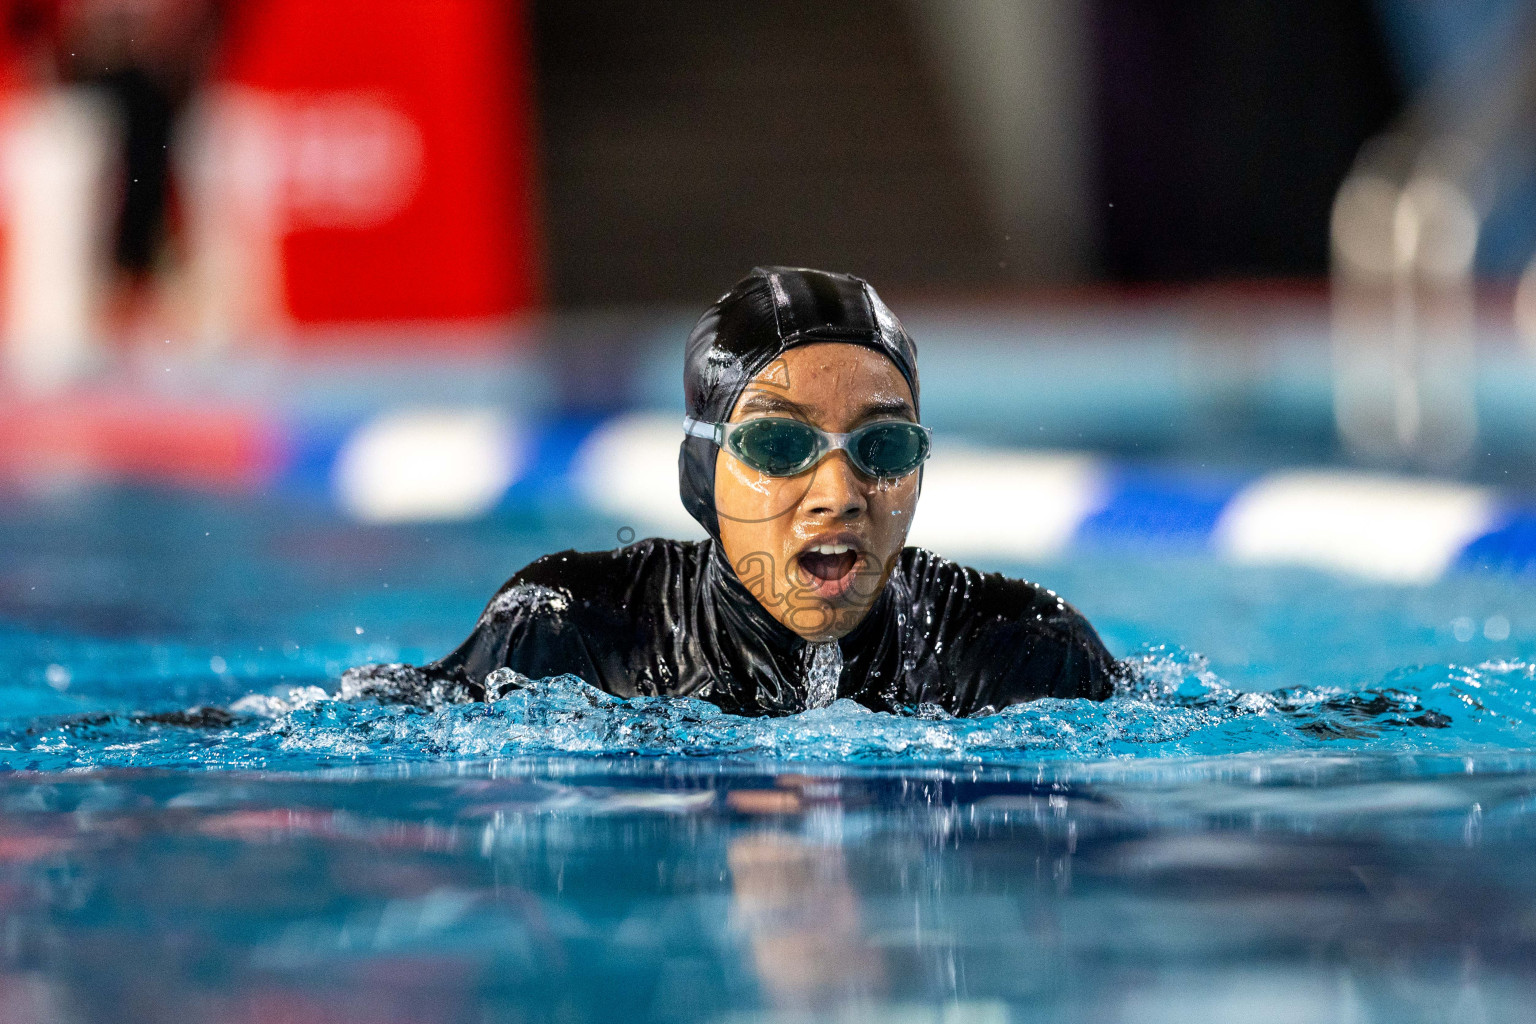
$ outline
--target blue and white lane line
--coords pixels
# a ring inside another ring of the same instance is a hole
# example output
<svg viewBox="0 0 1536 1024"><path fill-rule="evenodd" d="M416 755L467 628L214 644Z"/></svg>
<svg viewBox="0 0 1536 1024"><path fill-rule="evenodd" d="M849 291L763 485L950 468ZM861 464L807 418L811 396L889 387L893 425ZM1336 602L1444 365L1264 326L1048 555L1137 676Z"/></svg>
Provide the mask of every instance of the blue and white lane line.
<svg viewBox="0 0 1536 1024"><path fill-rule="evenodd" d="M1451 483L1329 471L1290 471L1263 476L1242 489L1224 509L1211 538L1215 550L1235 562L1308 565L1391 582L1422 583L1442 577L1469 545L1495 528L1499 518L1496 496L1484 489Z"/></svg>
<svg viewBox="0 0 1536 1024"><path fill-rule="evenodd" d="M1307 566L1385 582L1426 583L1457 567L1536 570L1536 502L1515 500L1488 489L1451 482L1333 470L1287 470L1246 478L1126 468L1087 454L940 445L930 461L910 540L957 558L1041 559L1106 545L1210 551L1233 563ZM532 432L491 409L396 412L363 424L340 444L330 477L341 508L361 520L388 522L473 518L511 500L548 493L581 501L647 535L702 536L680 505L675 484L680 428L673 415L636 412L596 422L563 423Z"/></svg>

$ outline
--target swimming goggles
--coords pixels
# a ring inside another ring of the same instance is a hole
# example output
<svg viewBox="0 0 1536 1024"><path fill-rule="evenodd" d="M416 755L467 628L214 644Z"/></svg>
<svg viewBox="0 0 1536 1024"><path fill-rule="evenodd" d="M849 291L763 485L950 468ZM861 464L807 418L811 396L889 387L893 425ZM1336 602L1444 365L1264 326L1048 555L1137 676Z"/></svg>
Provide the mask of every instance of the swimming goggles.
<svg viewBox="0 0 1536 1024"><path fill-rule="evenodd" d="M844 450L854 466L868 477L886 479L904 476L916 470L929 456L931 448L931 429L913 422L887 420L873 422L846 434L830 433L799 420L775 417L755 418L736 423L711 423L685 416L683 425L686 435L712 441L750 467L770 476L787 477L807 471L833 450Z"/></svg>

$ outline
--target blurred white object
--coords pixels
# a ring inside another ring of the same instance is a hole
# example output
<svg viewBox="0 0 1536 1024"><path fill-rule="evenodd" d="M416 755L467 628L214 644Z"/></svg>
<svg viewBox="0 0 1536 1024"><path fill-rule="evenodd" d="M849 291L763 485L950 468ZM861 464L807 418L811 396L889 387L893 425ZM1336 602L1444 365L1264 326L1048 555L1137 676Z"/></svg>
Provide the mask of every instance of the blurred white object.
<svg viewBox="0 0 1536 1024"><path fill-rule="evenodd" d="M228 348L238 336L280 332L284 316L277 132L268 109L247 91L226 88L207 95L186 120L186 128L176 147L181 180L186 181L189 266L195 340L207 352Z"/></svg>
<svg viewBox="0 0 1536 1024"><path fill-rule="evenodd" d="M1536 120L1536 20L1526 5L1513 5L1504 31L1486 33L1482 51L1450 66L1415 97L1389 129L1363 147L1336 197L1331 228L1333 297L1335 316L1335 410L1341 437L1355 453L1379 462L1451 468L1471 455L1478 430L1473 359L1475 260L1484 219L1530 168L1530 127Z"/></svg>
<svg viewBox="0 0 1536 1024"><path fill-rule="evenodd" d="M954 558L981 557L1039 558L1056 554L1068 547L1082 521L1105 506L1110 494L1104 466L1098 459L1073 453L937 449L924 471L923 488L909 541Z"/></svg>
<svg viewBox="0 0 1536 1024"><path fill-rule="evenodd" d="M359 428L344 444L334 466L332 484L342 508L356 519L371 522L440 521L475 518L492 510L520 474L525 462L523 447L511 419L497 410L414 410L383 415Z"/></svg>
<svg viewBox="0 0 1536 1024"><path fill-rule="evenodd" d="M626 523L641 536L657 534L688 539L702 538L706 534L682 506L677 483L679 447L683 438L679 415L636 413L610 419L586 438L575 456L571 473L581 497L599 510Z"/></svg>
<svg viewBox="0 0 1536 1024"><path fill-rule="evenodd" d="M1493 527L1495 516L1492 497L1486 490L1449 483L1325 471L1299 471L1268 475L1239 493L1222 513L1213 539L1216 550L1238 562L1292 564L1345 572L1389 582L1422 583L1438 579L1467 544Z"/></svg>
<svg viewBox="0 0 1536 1024"><path fill-rule="evenodd" d="M7 256L5 260L5 365L11 377L23 390L45 392L64 387L88 370L93 360L93 328L101 289L109 215L108 177L118 126L104 105L86 89L60 89L17 96L6 111L0 143Z"/></svg>
<svg viewBox="0 0 1536 1024"><path fill-rule="evenodd" d="M1468 192L1455 182L1458 176L1422 168L1405 182L1395 181L1384 160L1362 159L1335 199L1332 222L1336 417L1342 438L1354 452L1374 460L1439 466L1454 465L1470 451L1477 432L1474 380L1473 261L1482 218Z"/></svg>

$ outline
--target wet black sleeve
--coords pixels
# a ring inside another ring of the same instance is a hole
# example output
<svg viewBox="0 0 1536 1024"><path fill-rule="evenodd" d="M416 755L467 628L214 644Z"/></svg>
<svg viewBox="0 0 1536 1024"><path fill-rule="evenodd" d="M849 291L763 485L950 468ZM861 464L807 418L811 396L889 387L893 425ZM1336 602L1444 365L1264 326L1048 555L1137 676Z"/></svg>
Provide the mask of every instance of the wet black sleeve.
<svg viewBox="0 0 1536 1024"><path fill-rule="evenodd" d="M968 644L981 685L976 695L977 705L997 708L1045 697L1104 700L1112 695L1120 669L1091 625L1075 608L1048 590L1026 581L990 575L978 599L978 616L973 627L977 633Z"/></svg>
<svg viewBox="0 0 1536 1024"><path fill-rule="evenodd" d="M392 703L439 704L487 699L485 678L497 669L508 668L533 680L571 672L593 683L601 680L584 638L569 612L572 600L570 593L527 579L538 574L542 558L514 575L490 600L469 637L458 648L437 662L422 666L392 664L367 666L349 671L343 678L342 695L345 699L370 698Z"/></svg>
<svg viewBox="0 0 1536 1024"><path fill-rule="evenodd" d="M1015 658L996 678L991 691L983 697L986 702L999 707L1047 696L1066 699L1073 698L1103 700L1112 695L1121 668L1104 646L1097 633L1082 615L1064 601L1056 610L1040 612L1042 618L1032 625L1026 619L1020 622L1026 635L1019 637L1018 644L1026 656Z"/></svg>
<svg viewBox="0 0 1536 1024"><path fill-rule="evenodd" d="M508 668L534 679L569 673L593 682L599 679L585 640L570 612L571 596L565 591L524 580L527 568L512 578L490 601L469 638L460 647L436 664L444 670L460 673L475 681L500 668Z"/></svg>
<svg viewBox="0 0 1536 1024"><path fill-rule="evenodd" d="M918 548L904 551L904 568L917 603L918 620L933 624L929 642L949 681L945 702L955 714L972 715L1044 697L1102 699L1111 696L1121 670L1085 617L1054 593L1027 581L965 567Z"/></svg>

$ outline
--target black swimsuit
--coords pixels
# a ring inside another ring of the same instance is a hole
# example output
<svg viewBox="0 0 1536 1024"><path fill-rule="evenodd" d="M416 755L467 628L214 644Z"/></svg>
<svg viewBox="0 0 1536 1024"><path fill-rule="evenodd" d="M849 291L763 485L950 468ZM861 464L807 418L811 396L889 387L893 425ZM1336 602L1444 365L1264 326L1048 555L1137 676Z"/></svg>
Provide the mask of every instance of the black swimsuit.
<svg viewBox="0 0 1536 1024"><path fill-rule="evenodd" d="M711 540L688 542L653 539L605 553L564 552L542 557L519 572L491 600L470 637L446 658L425 667L377 666L348 673L346 695L419 703L493 699L515 682L498 679L487 694L486 675L505 667L532 679L570 673L616 696L693 696L737 714L781 716L844 697L880 711L911 712L932 704L954 715L974 715L1042 697L1103 699L1112 692L1119 668L1085 618L1051 592L1028 582L964 567L919 548L904 549L885 589L861 624L835 644L810 644L772 618L740 581Z"/></svg>
<svg viewBox="0 0 1536 1024"><path fill-rule="evenodd" d="M771 617L720 554L720 522L714 503L717 446L710 440L689 436L679 446L679 490L683 505L713 539L700 542L649 540L607 553L558 553L535 561L512 578L492 600L467 642L429 667L380 666L348 672L342 694L421 703L494 698L521 679L571 673L616 696L694 696L738 714L789 714L846 697L875 710L908 712L930 704L956 715L971 715L1042 697L1103 699L1112 692L1118 669L1089 623L1056 595L1030 583L965 568L921 549L907 547L869 614L836 643L808 643ZM773 371L772 361L797 345L833 343L860 345L889 357L908 384L917 412L916 344L867 282L855 277L799 268L757 268L704 312L684 346L684 389L688 414L703 423L727 420L747 384L763 372L777 386L790 387L787 370Z"/></svg>

